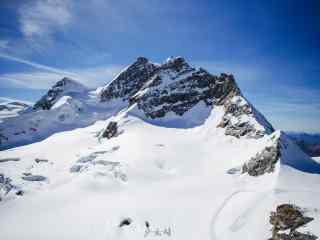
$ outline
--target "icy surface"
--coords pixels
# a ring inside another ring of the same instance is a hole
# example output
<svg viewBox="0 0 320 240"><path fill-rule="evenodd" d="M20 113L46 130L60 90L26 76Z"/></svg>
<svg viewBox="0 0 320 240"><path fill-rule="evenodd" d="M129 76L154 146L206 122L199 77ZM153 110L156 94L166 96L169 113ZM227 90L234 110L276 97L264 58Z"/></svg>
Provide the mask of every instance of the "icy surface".
<svg viewBox="0 0 320 240"><path fill-rule="evenodd" d="M306 226L316 235L320 235L319 206L320 195L317 190L320 180L318 175L302 173L278 161L275 172L257 178L237 173L228 175L227 171L234 166L240 166L252 156L263 149L270 140L270 135L259 139L238 139L224 134L224 130L216 127L224 113L223 106L214 109L203 125L195 128L187 129L166 128L149 124L138 118L128 114L105 121L99 121L92 126L67 132L58 133L41 142L1 152L4 158L20 157L20 162L11 161L0 163L0 171L12 179L12 184L25 192L23 196L16 196L10 193L4 196L0 206L0 239L20 239L142 239L146 238L157 239L267 239L270 235L269 214L277 204L288 202L296 204L306 209L315 220ZM109 140L98 138L99 134L110 120L117 120L123 134ZM26 181L22 179L23 174L45 176L46 181ZM133 220L130 225L119 227L120 222L127 217ZM70 171L71 166L79 165L78 171ZM36 158L49 160L47 162L35 162ZM146 220L151 227L146 228Z"/></svg>

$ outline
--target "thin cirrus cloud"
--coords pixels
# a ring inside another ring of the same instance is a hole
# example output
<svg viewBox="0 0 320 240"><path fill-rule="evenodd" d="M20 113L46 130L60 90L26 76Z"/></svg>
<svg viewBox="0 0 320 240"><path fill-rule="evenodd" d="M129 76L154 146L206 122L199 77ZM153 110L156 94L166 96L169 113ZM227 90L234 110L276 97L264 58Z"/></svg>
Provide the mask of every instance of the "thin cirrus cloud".
<svg viewBox="0 0 320 240"><path fill-rule="evenodd" d="M66 75L56 73L41 71L32 71L30 72L9 73L0 75L0 82L6 82L13 87L17 88L40 89L48 89L54 84ZM97 68L85 69L78 70L81 75L83 76L81 80L76 79L81 83L87 86L92 87L96 87L101 84L105 84L109 82L113 77L116 73L115 68L107 67L101 67ZM75 68L74 71L77 71Z"/></svg>
<svg viewBox="0 0 320 240"><path fill-rule="evenodd" d="M118 65L111 65L77 69L78 68L68 69L61 69L55 68L24 59L9 55L8 54L0 53L0 58L16 62L30 66L38 70L36 70L25 72L5 73L0 75L0 81L5 82L14 87L26 88L39 89L47 89L53 85L57 81L64 77L69 77L74 79L89 87L96 87L102 84L106 84L121 70L122 66Z"/></svg>
<svg viewBox="0 0 320 240"><path fill-rule="evenodd" d="M25 37L30 38L39 36L42 37L46 35L50 35L54 30L64 27L71 23L72 15L70 10L71 6L71 1L67 0L63 0L43 1L37 0L28 2L20 7L19 12L19 19L21 30Z"/></svg>
<svg viewBox="0 0 320 240"><path fill-rule="evenodd" d="M17 57L4 53L0 53L0 58L1 58L12 61L28 65L35 68L40 69L58 74L63 74L67 76L76 78L80 78L77 74L59 69L51 67L44 65L31 61L27 60Z"/></svg>

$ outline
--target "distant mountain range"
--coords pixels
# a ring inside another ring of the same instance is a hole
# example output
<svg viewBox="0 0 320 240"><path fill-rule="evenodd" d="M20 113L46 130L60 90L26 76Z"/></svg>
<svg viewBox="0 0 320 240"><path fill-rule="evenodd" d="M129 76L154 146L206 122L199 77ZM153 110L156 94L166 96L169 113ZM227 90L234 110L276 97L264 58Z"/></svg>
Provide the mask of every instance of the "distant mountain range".
<svg viewBox="0 0 320 240"><path fill-rule="evenodd" d="M17 116L31 107L33 103L25 101L17 100L9 98L0 97L0 123L2 120L3 119Z"/></svg>
<svg viewBox="0 0 320 240"><path fill-rule="evenodd" d="M300 132L287 132L288 135L295 141L297 145L299 145L301 149L307 153L309 155L313 157L319 157L320 155L320 132L319 134L315 134Z"/></svg>

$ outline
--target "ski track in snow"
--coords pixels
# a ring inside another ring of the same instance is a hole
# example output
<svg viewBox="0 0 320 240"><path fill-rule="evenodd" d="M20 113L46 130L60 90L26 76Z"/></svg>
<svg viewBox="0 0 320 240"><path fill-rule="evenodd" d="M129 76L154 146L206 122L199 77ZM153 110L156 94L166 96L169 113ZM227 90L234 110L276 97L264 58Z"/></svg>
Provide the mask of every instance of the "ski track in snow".
<svg viewBox="0 0 320 240"><path fill-rule="evenodd" d="M236 217L231 223L228 228L229 231L235 232L243 228L247 224L250 217L256 213L255 211L263 201L266 201L268 197L276 195L295 193L295 194L300 193L308 193L320 195L320 191L316 191L306 190L305 191L299 190L290 190L275 188L276 189L269 190L265 192L259 192L252 190L248 190L240 189L236 190L231 193L226 197L218 208L213 215L210 225L210 232L211 240L220 240L216 231L217 222L223 211L227 205L231 202L233 198L242 193L255 193L254 200L248 208L244 209L240 215ZM305 211L310 212L314 211L318 214L318 209L308 209Z"/></svg>

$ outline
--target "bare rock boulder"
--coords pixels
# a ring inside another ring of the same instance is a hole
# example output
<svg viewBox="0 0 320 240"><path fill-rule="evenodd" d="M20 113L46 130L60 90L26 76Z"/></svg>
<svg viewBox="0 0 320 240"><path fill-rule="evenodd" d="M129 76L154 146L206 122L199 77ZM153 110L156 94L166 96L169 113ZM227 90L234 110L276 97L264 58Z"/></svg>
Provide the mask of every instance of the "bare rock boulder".
<svg viewBox="0 0 320 240"><path fill-rule="evenodd" d="M118 132L118 126L117 122L112 121L110 122L109 123L107 127L104 131L102 135L103 138L105 138L109 139L116 136Z"/></svg>

